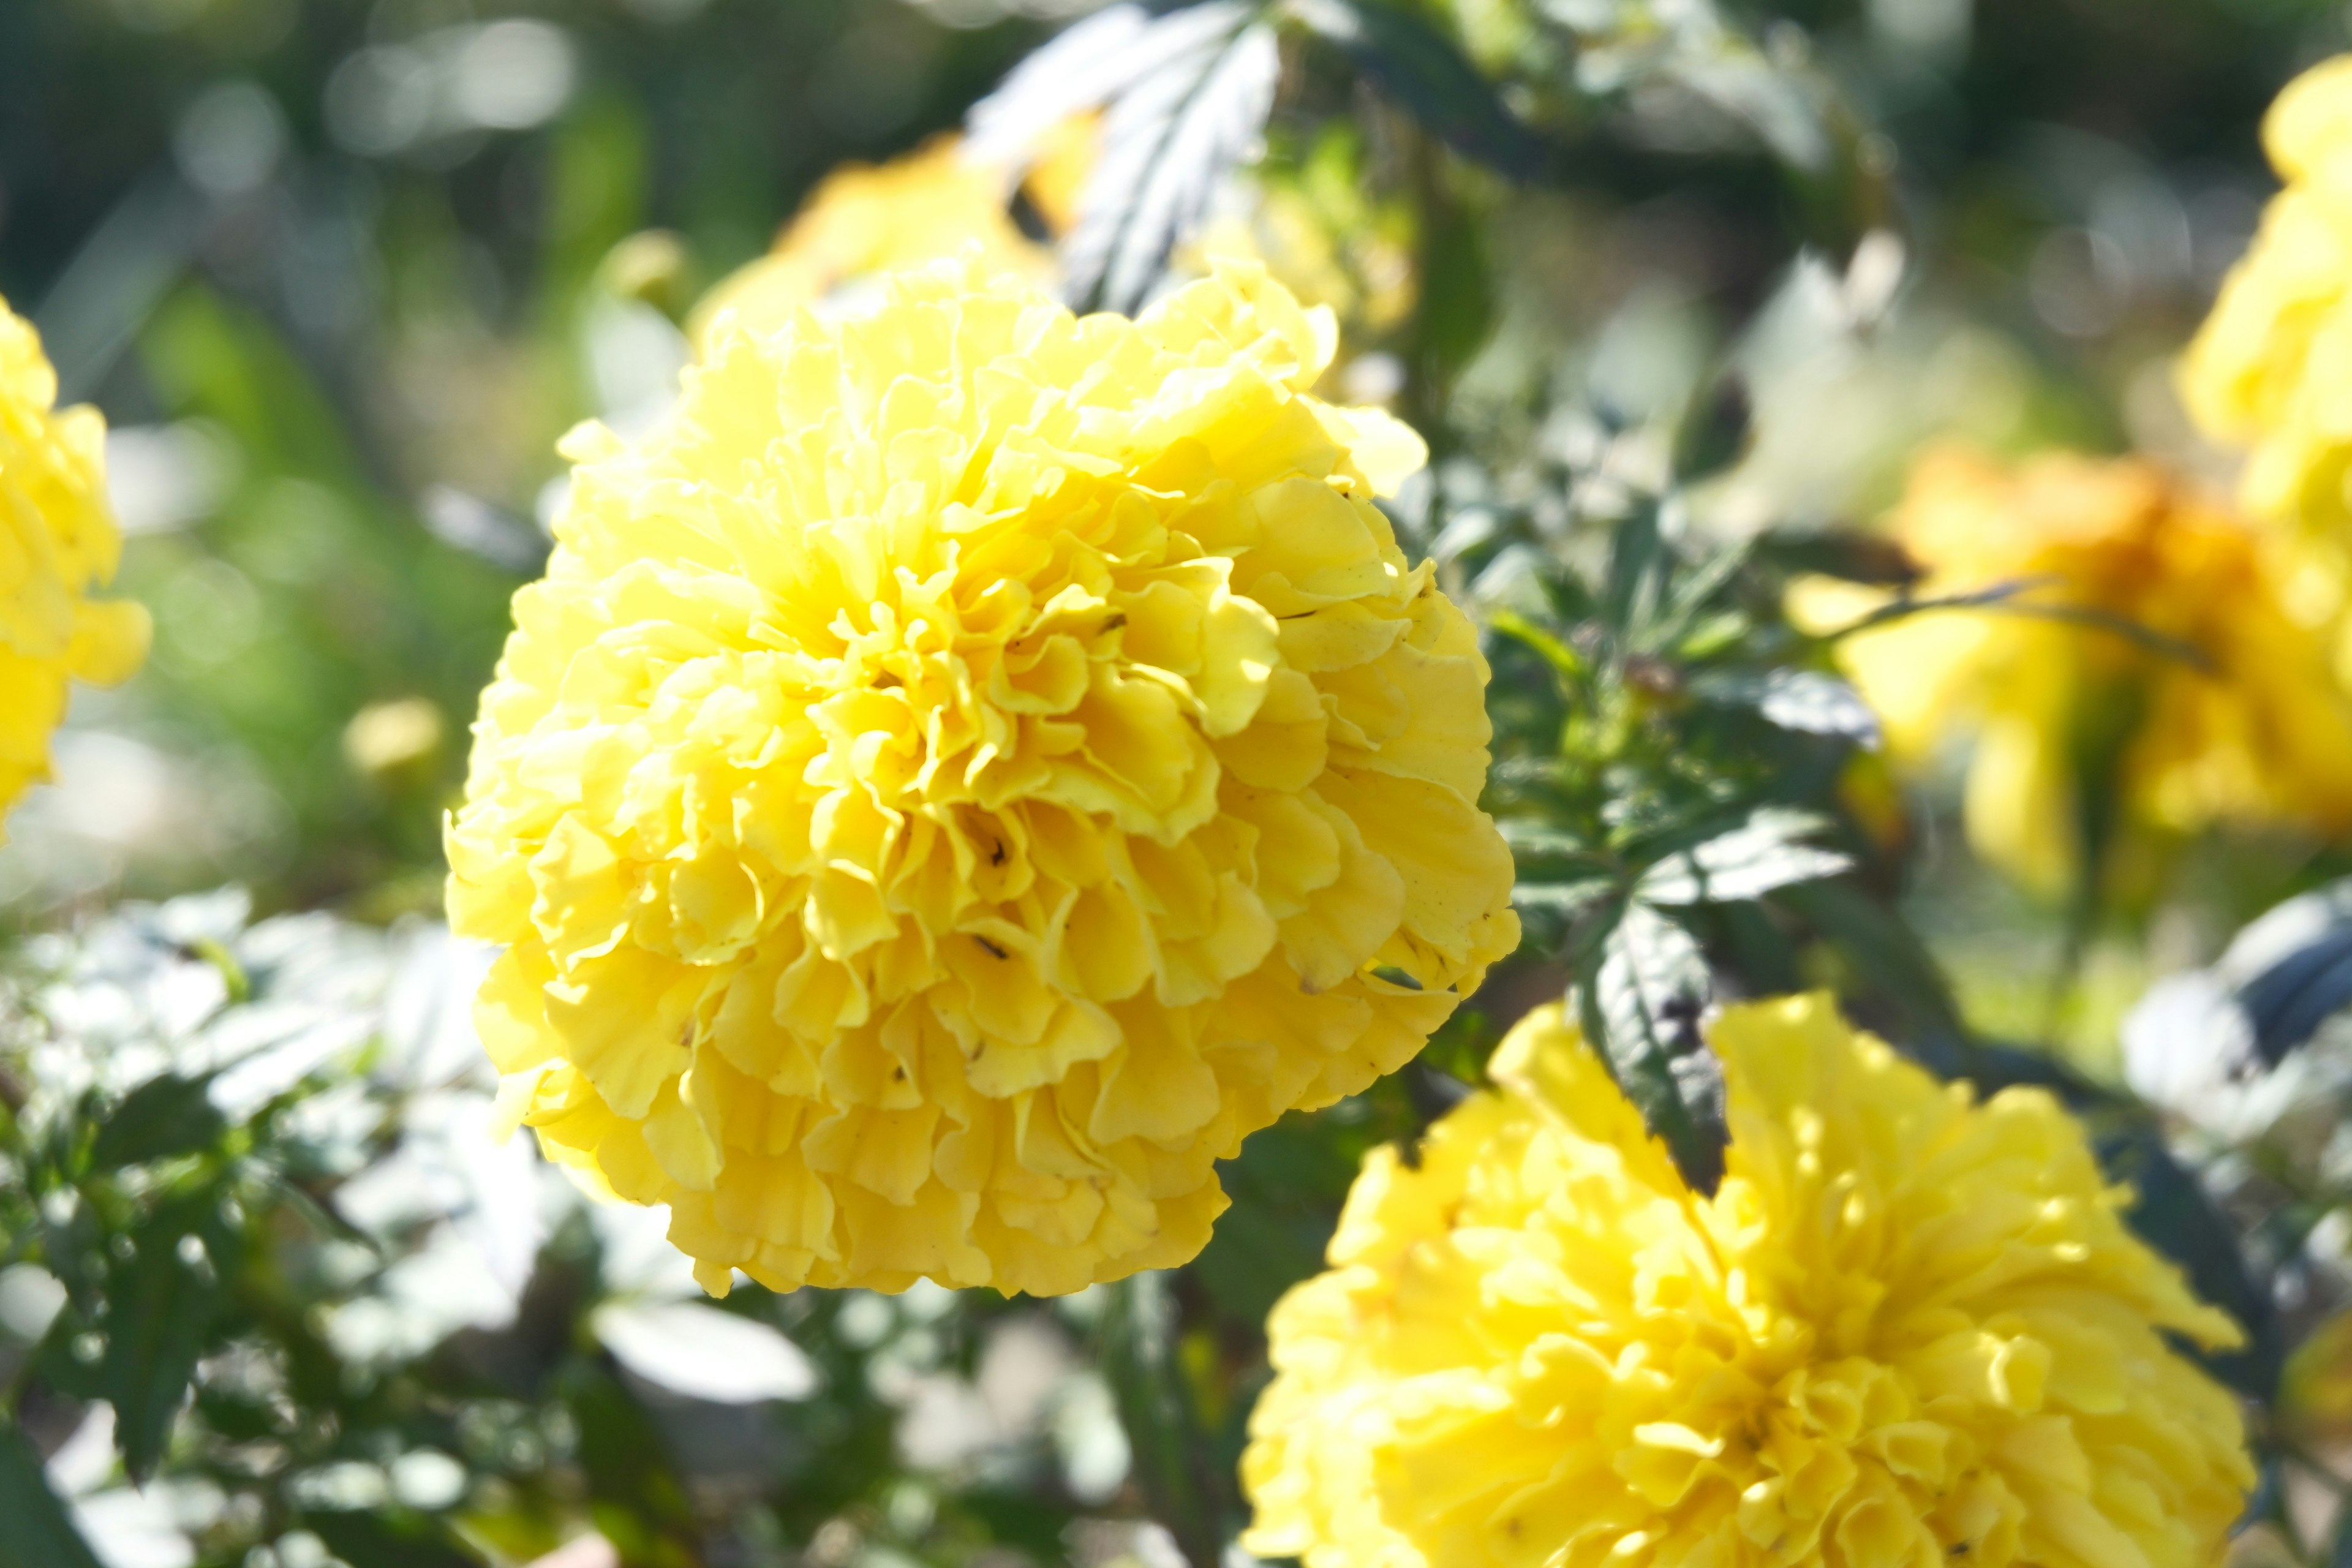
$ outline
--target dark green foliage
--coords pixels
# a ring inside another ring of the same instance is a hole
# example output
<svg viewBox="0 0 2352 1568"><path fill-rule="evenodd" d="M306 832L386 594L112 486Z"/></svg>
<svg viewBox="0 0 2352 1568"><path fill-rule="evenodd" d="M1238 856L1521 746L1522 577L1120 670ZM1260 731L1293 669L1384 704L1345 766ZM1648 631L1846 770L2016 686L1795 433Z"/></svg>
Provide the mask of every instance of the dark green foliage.
<svg viewBox="0 0 2352 1568"><path fill-rule="evenodd" d="M99 1563L77 1531L66 1510L51 1490L44 1475L42 1456L14 1425L0 1425L0 1568L99 1568Z"/></svg>

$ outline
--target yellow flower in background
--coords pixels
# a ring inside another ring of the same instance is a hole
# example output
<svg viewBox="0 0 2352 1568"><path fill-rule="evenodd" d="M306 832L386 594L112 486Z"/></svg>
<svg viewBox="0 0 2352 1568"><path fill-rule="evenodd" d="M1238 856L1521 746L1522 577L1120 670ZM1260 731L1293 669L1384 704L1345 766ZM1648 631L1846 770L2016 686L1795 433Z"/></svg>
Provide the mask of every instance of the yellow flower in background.
<svg viewBox="0 0 2352 1568"><path fill-rule="evenodd" d="M2030 885L2052 891L2067 884L2078 867L2077 805L2082 757L2115 748L2120 807L2131 826L2187 834L2219 823L2274 824L2333 834L2352 826L2352 700L2333 670L2327 573L2305 542L2250 527L2148 461L2049 453L2011 468L1964 451L1943 448L1919 458L1889 526L1928 574L1915 592L1928 598L2023 583L2017 606L2091 610L2168 637L2203 657L2205 668L2108 629L2000 608L1928 613L1850 637L1841 648L1846 670L1884 721L1896 756L1916 763L1958 736L1970 740L1965 819L1977 851ZM1802 584L1791 609L1815 630L1849 623L1884 599L1872 592Z"/></svg>
<svg viewBox="0 0 2352 1568"><path fill-rule="evenodd" d="M1303 302L1331 307L1349 343L1390 334L1412 313L1418 295L1406 216L1366 195L1364 175L1349 146L1335 139L1317 150L1302 168L1284 178L1261 169L1246 192L1244 208L1215 214L1198 236L1179 247L1175 264L1192 272L1207 272L1217 259L1256 260Z"/></svg>
<svg viewBox="0 0 2352 1568"><path fill-rule="evenodd" d="M1075 221L1076 192L1093 161L1095 132L1091 116L1067 121L1050 139L1024 181L968 156L958 135L937 136L918 151L879 166L846 164L821 181L770 252L719 282L698 304L688 322L688 336L705 357L715 345L723 313L732 311L742 330L771 333L844 288L878 281L880 275L955 257L973 246L979 264L992 275L1009 271L1042 287L1051 281L1055 265L1051 248L1024 235L1008 210L1016 183L1022 186L1050 232L1060 233Z"/></svg>
<svg viewBox="0 0 2352 1568"><path fill-rule="evenodd" d="M2126 1228L2077 1123L2045 1092L2011 1088L1979 1104L1846 1026L1824 994L1727 1007L1706 1033L1726 1064L1730 1131L1727 1174L1713 1199L1691 1193L1557 1005L1515 1027L1491 1066L1500 1089L1473 1097L1433 1127L1411 1167L1388 1147L1367 1160L1329 1248L1330 1270L1289 1292L1268 1326L1276 1379L1255 1407L1243 1473L1256 1510L1245 1547L1319 1568L1795 1568L1801 1565L2210 1568L2253 1479L2235 1399L2166 1342L2169 1332L2220 1348L2240 1333Z"/></svg>
<svg viewBox="0 0 2352 1568"><path fill-rule="evenodd" d="M2298 519L2328 531L2352 527L2352 56L2342 56L2308 71L2283 91L2263 122L2264 145L2286 188L2271 203L2249 253L2234 268L2182 364L2179 384L2191 413L2211 436L2249 448L2241 499L2256 517Z"/></svg>
<svg viewBox="0 0 2352 1568"><path fill-rule="evenodd" d="M1487 764L1484 663L1468 621L1399 550L1373 500L1423 460L1419 437L1386 416L1304 396L1332 353L1333 326L1251 268L1225 268L1142 316L1075 318L1040 293L956 263L891 279L872 314L722 335L667 422L635 446L591 426L567 444L578 467L546 578L516 595L516 628L478 718L466 803L447 830L453 925L507 946L477 1009L510 1106L550 1152L634 1202L672 1205L672 1237L714 1290L739 1267L772 1287L939 1283L1055 1294L1193 1257L1224 1204L1213 1164L1286 1110L1328 1104L1401 1066L1517 939L1510 855L1476 804Z"/></svg>
<svg viewBox="0 0 2352 1568"><path fill-rule="evenodd" d="M143 659L149 640L149 619L140 605L92 600L90 591L111 581L121 542L105 495L103 419L93 407L54 408L57 381L33 328L0 301L0 811L48 773L48 737L65 715L70 680L110 685L128 678Z"/></svg>

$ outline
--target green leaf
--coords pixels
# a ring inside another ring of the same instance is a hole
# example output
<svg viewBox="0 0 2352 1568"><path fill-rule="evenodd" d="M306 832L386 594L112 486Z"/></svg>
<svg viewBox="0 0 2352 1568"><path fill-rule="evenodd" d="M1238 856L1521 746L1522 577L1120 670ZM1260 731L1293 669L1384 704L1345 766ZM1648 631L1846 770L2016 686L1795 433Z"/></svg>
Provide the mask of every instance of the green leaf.
<svg viewBox="0 0 2352 1568"><path fill-rule="evenodd" d="M1915 1035L1958 1041L1967 1033L1940 968L1908 924L1896 913L1848 881L1827 879L1787 885L1771 892L1770 901L1801 918L1852 963L1857 975L1900 1009L1907 1028Z"/></svg>
<svg viewBox="0 0 2352 1568"><path fill-rule="evenodd" d="M1548 823L1522 818L1506 818L1497 822L1496 827L1516 856L1525 858L1538 858L1598 860L1598 857L1588 839Z"/></svg>
<svg viewBox="0 0 2352 1568"><path fill-rule="evenodd" d="M1842 736L1873 752L1884 744L1880 719L1848 682L1835 676L1814 670L1778 668L1760 671L1709 671L1695 679L1688 687L1693 696L1712 705L1749 708L1780 729L1803 733Z"/></svg>
<svg viewBox="0 0 2352 1568"><path fill-rule="evenodd" d="M1280 72L1279 44L1258 6L1240 0L1203 0L1172 6L1113 5L1076 24L1026 58L971 114L973 153L1018 163L1048 131L1072 113L1102 109L1100 149L1082 195L1077 224L1062 244L1065 293L1081 308L1137 311L1159 282L1173 247L1202 219L1219 185L1261 139Z"/></svg>
<svg viewBox="0 0 2352 1568"><path fill-rule="evenodd" d="M127 1095L100 1126L91 1156L94 1168L103 1171L195 1152L210 1146L225 1128L224 1119L209 1100L210 1079L167 1074L142 1083Z"/></svg>
<svg viewBox="0 0 2352 1568"><path fill-rule="evenodd" d="M1675 564L1672 551L1662 537L1654 505L1642 505L1618 522L1612 531L1608 563L1600 607L1603 623L1617 631L1624 643L1635 642L1655 617Z"/></svg>
<svg viewBox="0 0 2352 1568"><path fill-rule="evenodd" d="M1692 405L1676 432L1672 461L1675 481L1687 486L1717 474L1736 464L1747 453L1753 432L1753 405L1744 378L1735 372L1717 377Z"/></svg>
<svg viewBox="0 0 2352 1568"><path fill-rule="evenodd" d="M2199 1297L2230 1314L2245 1331L2247 1344L2234 1352L2191 1352L2231 1386L2266 1405L2275 1395L2284 1362L2284 1346L2270 1295L2250 1270L2233 1222L2220 1211L2194 1175L2171 1156L2157 1129L2144 1121L2102 1136L2096 1142L2102 1166L2111 1178L2129 1184L2137 1195L2124 1216L2135 1234L2179 1267Z"/></svg>
<svg viewBox="0 0 2352 1568"><path fill-rule="evenodd" d="M1133 1474L1155 1519L1171 1531L1192 1568L1214 1568L1220 1563L1234 1512L1227 1478L1207 1463L1203 1424L1177 1357L1179 1310L1164 1272L1144 1271L1112 1285L1102 1321L1103 1366L1133 1453Z"/></svg>
<svg viewBox="0 0 2352 1568"><path fill-rule="evenodd" d="M1520 182L1532 178L1541 167L1543 148L1536 135L1507 109L1491 84L1449 37L1415 14L1381 0L1293 0L1291 9L1311 30L1344 49L1369 80L1455 151Z"/></svg>
<svg viewBox="0 0 2352 1568"><path fill-rule="evenodd" d="M1675 905L1731 902L1756 899L1780 888L1836 876L1853 868L1853 859L1843 852L1803 842L1831 825L1817 814L1777 806L1759 807L1741 826L1656 862L1643 872L1634 888L1636 897L1654 903Z"/></svg>
<svg viewBox="0 0 2352 1568"><path fill-rule="evenodd" d="M1803 531L1771 531L1759 536L1754 543L1758 558L1790 574L1820 574L1850 582L1884 586L1908 587L1925 576L1925 569L1908 554L1900 542L1884 535L1841 529Z"/></svg>
<svg viewBox="0 0 2352 1568"><path fill-rule="evenodd" d="M302 1523L320 1539L334 1556L358 1568L480 1568L485 1559L467 1547L438 1522L404 1509L376 1512L314 1512L305 1515Z"/></svg>
<svg viewBox="0 0 2352 1568"><path fill-rule="evenodd" d="M1752 545L1743 542L1718 552L1686 574L1675 586L1664 614L1641 641L1645 651L1690 653L1689 645L1695 638L1692 624L1735 582L1752 559ZM1734 616L1727 618L1745 626L1744 616ZM1696 636L1705 636L1706 622ZM1718 622L1727 617L1717 616L1709 619Z"/></svg>
<svg viewBox="0 0 2352 1568"><path fill-rule="evenodd" d="M1651 1132L1662 1140L1685 1180L1695 1190L1712 1194L1721 1181L1727 1134L1722 1068L1699 1034L1698 1021L1711 988L1707 964L1696 939L1664 913L1638 900L1627 902L1622 917L1588 947L1579 965L1577 996L1581 1024L1615 1080L1642 1113Z"/></svg>
<svg viewBox="0 0 2352 1568"><path fill-rule="evenodd" d="M117 1443L132 1480L143 1482L163 1455L209 1331L219 1294L217 1279L190 1221L199 1203L211 1201L209 1193L163 1212L132 1236L134 1254L110 1274L106 1289L106 1349L100 1373L117 1413Z"/></svg>
<svg viewBox="0 0 2352 1568"><path fill-rule="evenodd" d="M1622 885L1615 876L1600 875L1559 881L1520 881L1514 886L1510 899L1515 907L1524 910L1550 911L1573 918L1622 889Z"/></svg>
<svg viewBox="0 0 2352 1568"><path fill-rule="evenodd" d="M2243 1009L2260 1057L2273 1066L2311 1038L2326 1020L2352 1005L2352 880L2347 879L2298 896L2270 910L2239 934L2223 959L2222 969L2245 976L2235 987L2237 1004Z"/></svg>
<svg viewBox="0 0 2352 1568"><path fill-rule="evenodd" d="M0 1568L100 1568L100 1562L76 1528L68 1510L48 1486L41 1457L25 1434L11 1422L0 1422Z"/></svg>

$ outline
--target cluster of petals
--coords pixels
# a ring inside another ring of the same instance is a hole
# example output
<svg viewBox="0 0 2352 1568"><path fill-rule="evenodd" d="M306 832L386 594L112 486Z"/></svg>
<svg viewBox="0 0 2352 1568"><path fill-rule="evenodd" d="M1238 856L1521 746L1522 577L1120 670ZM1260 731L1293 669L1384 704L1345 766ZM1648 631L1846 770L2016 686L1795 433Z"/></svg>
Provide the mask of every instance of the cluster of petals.
<svg viewBox="0 0 2352 1568"><path fill-rule="evenodd" d="M1972 742L1965 804L1969 836L1979 853L2033 887L2058 889L2077 871L2083 792L2111 791L2132 826L2176 836L2226 823L2334 834L2352 826L2352 706L2339 677L2328 552L2291 531L2251 525L2151 460L2048 453L2011 467L1961 449L1933 449L1917 460L1889 529L1929 574L1914 591L1924 599L2011 589L2004 602L1965 611L1923 613L1844 639L1844 667L1883 720L1896 754L1927 762L1959 735ZM1846 623L1875 605L1874 593L1809 584L1793 607L1822 627ZM2111 753L2112 779L2084 778L2084 758Z"/></svg>
<svg viewBox="0 0 2352 1568"><path fill-rule="evenodd" d="M872 313L720 334L667 422L633 446L590 427L568 444L578 467L546 577L517 595L515 629L478 720L467 799L447 830L453 924L506 947L477 1008L510 1108L551 1152L635 1202L671 1205L671 1236L715 1290L739 1268L771 1287L938 1283L1054 1294L1192 1257L1224 1203L1213 1165L1286 1110L1330 1103L1402 1065L1517 938L1508 851L1477 805L1487 763L1486 669L1468 621L1400 551L1373 498L1423 460L1419 439L1388 417L1306 395L1331 355L1332 326L1251 268L1227 268L1133 320L1071 313L1014 280L950 264L894 278Z"/></svg>
<svg viewBox="0 0 2352 1568"><path fill-rule="evenodd" d="M110 685L129 677L145 657L150 626L143 609L133 604L92 599L89 594L112 579L121 542L107 500L103 464L104 424L97 411L85 405L56 410L57 379L33 328L0 301L0 811L48 773L48 738L65 714L71 680Z"/></svg>
<svg viewBox="0 0 2352 1568"><path fill-rule="evenodd" d="M2180 387L2190 411L2210 434L2249 450L2241 497L2256 517L2300 520L2327 533L2352 531L2352 56L2340 56L2305 73L2281 94L2263 122L2263 145L2285 186L2267 207L2251 249L2228 275L2214 308L2181 363Z"/></svg>
<svg viewBox="0 0 2352 1568"><path fill-rule="evenodd" d="M2166 1338L2226 1346L2238 1331L2128 1230L2076 1121L2042 1090L2009 1089L1980 1103L1848 1027L1825 995L1727 1007L1706 1032L1726 1067L1731 1133L1727 1178L1712 1199L1690 1192L1559 1007L1543 1008L1515 1029L1492 1065L1499 1090L1476 1095L1433 1127L1412 1163L1385 1149L1367 1163L1329 1249L1330 1270L1290 1292L1269 1324L1276 1379L1255 1410L1244 1473L1256 1510L1248 1549L1318 1568L2210 1568L2253 1480L2236 1401Z"/></svg>

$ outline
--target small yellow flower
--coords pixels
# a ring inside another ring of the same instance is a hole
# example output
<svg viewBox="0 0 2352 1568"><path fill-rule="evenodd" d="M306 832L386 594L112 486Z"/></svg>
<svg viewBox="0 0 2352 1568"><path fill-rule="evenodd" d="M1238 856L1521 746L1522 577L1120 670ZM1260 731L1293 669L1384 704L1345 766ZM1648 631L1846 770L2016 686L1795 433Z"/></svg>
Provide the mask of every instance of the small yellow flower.
<svg viewBox="0 0 2352 1568"><path fill-rule="evenodd" d="M143 659L149 638L149 618L136 604L92 600L89 592L112 579L121 542L105 495L103 418L88 405L55 410L56 378L33 328L0 301L0 811L48 773L48 736L65 715L69 680L111 685L128 678Z"/></svg>
<svg viewBox="0 0 2352 1568"><path fill-rule="evenodd" d="M1333 327L1252 269L1226 268L1137 320L1071 314L1025 286L955 263L889 279L873 313L723 334L667 423L635 446L589 427L566 447L579 466L546 577L516 595L516 629L478 720L467 801L447 831L452 923L507 947L477 1010L514 1114L626 1200L672 1205L672 1237L715 1290L740 1267L771 1287L943 1283L1055 1294L1193 1257L1224 1202L1213 1164L1289 1108L1327 1104L1402 1065L1517 938L1510 855L1476 804L1486 769L1486 668L1468 621L1398 549L1373 500L1423 460L1420 440L1390 418L1304 395L1330 355Z"/></svg>
<svg viewBox="0 0 2352 1568"><path fill-rule="evenodd" d="M2191 412L2209 433L2250 449L2241 493L2248 510L2258 517L2300 519L2324 531L2341 531L2352 521L2352 56L2341 56L2306 72L2282 93L2264 121L2263 142L2286 187L2270 205L2251 250L2231 272L2211 313L2183 360L2179 384Z"/></svg>
<svg viewBox="0 0 2352 1568"><path fill-rule="evenodd" d="M1923 598L2025 584L2013 604L2040 610L2091 610L2169 638L2201 656L2207 667L2140 645L2115 630L2000 609L1930 613L1850 637L1841 653L1851 677L1885 721L1896 756L1917 762L1961 734L1973 742L1966 791L1967 829L1979 853L2033 887L2057 889L2076 869L2079 758L2109 741L2119 746L2120 801L2127 825L2182 835L2219 823L2278 824L2333 834L2352 826L2352 702L2332 669L2326 572L2305 542L2248 526L2147 461L2049 454L2011 468L1950 448L1923 456L1891 521L1892 532L1929 572L1916 591ZM1815 626L1846 623L1878 601L1872 595L1803 584L1792 609Z"/></svg>
<svg viewBox="0 0 2352 1568"><path fill-rule="evenodd" d="M1727 1178L1712 1199L1691 1193L1557 1005L1541 1009L1511 1032L1491 1068L1500 1089L1474 1097L1433 1127L1412 1166L1385 1148L1366 1162L1329 1249L1330 1269L1286 1296L1269 1322L1276 1379L1256 1407L1243 1472L1256 1510L1248 1550L1322 1568L2210 1568L2253 1479L2236 1402L2165 1338L2230 1346L2240 1333L2128 1230L2075 1121L2042 1090L2010 1089L1979 1104L1848 1027L1824 994L1728 1007L1707 1031L1726 1067L1731 1138Z"/></svg>
<svg viewBox="0 0 2352 1568"><path fill-rule="evenodd" d="M722 314L732 311L742 330L769 333L842 289L877 282L881 275L960 256L971 247L985 271L1013 273L1042 287L1053 279L1052 249L1023 234L1008 212L1015 181L1003 170L968 156L961 139L950 133L933 138L918 151L879 166L847 164L822 180L768 254L719 281L698 305L688 324L689 337L705 355L715 343ZM1094 135L1092 119L1075 119L1050 138L1024 185L1045 222L1057 232L1075 220L1075 192L1093 161Z"/></svg>

